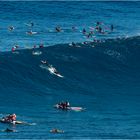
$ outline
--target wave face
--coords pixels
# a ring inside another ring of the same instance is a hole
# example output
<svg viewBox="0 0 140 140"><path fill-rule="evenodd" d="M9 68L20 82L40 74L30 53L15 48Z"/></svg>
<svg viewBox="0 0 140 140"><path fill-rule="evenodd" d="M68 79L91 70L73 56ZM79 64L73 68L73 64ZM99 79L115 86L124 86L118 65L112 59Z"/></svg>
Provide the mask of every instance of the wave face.
<svg viewBox="0 0 140 140"><path fill-rule="evenodd" d="M10 52L4 52L0 54L0 108L2 113L15 112L19 115L18 118L22 120L23 119L27 121L35 122L40 126L29 127L25 126L17 128L22 131L22 134L13 134L11 138L33 138L78 138L82 137L89 138L140 138L138 131L140 128L137 123L139 121L140 112L139 114L140 106L139 98L140 84L140 54L139 56L140 48L140 37L131 37L133 38L128 38L109 40L99 43L94 43L94 49L92 44L85 45L79 44L82 47L78 48L71 47L67 44L63 44L42 48L42 55L38 56L32 55L32 50L18 50L19 54L14 54ZM52 106L62 100L69 100L73 106L82 106L88 109L87 111L78 113L72 112L63 112L55 110ZM46 60L56 68L64 77L63 79L49 73L49 71L45 69L41 69L40 64L40 60ZM50 134L46 135L46 132L55 127L64 129L67 133L63 135L59 135L54 137ZM2 134L1 138L6 138L6 134ZM4 125L0 125L1 129ZM81 130L82 126L84 129Z"/></svg>

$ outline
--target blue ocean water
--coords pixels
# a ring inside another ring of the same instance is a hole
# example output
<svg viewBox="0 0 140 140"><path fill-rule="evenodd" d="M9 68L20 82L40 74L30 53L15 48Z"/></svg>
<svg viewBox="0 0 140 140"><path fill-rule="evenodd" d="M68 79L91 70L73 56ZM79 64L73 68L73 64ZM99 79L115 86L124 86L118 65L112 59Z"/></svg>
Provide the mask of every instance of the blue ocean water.
<svg viewBox="0 0 140 140"><path fill-rule="evenodd" d="M30 47L35 44L43 43L48 46L53 44L57 44L68 43L72 41L79 42L86 40L80 32L83 28L94 27L97 21L103 22L107 26L111 26L109 25L113 23L115 32L107 36L101 36L103 37L110 38L118 36L126 36L139 35L140 30L139 25L139 16L140 10L139 2L81 2L0 2L0 32L1 30L0 47L1 51L9 50L15 43L19 44L22 48ZM25 33L31 29L24 24L31 21L35 23L33 30L39 33L34 36L29 36ZM54 30L55 26L61 26L64 32L56 34ZM15 28L15 32L10 32L6 29L12 24ZM72 32L71 29L72 26L76 26L79 30L76 32Z"/></svg>
<svg viewBox="0 0 140 140"><path fill-rule="evenodd" d="M139 35L140 27L140 3L138 2L0 2L0 48L2 52L0 54L0 116L10 113L17 113L17 119L32 123L36 123L36 125L16 125L0 124L0 131L8 127L19 131L16 133L8 133L0 132L0 139L88 139L140 139L140 128L139 124L140 120L140 104L139 100L140 84L140 54L140 39ZM104 42L93 42L83 46L80 42L92 40L85 38L80 31L84 28L94 27L97 21L103 22L106 26L114 25L114 31L108 35L96 36L97 39L103 38ZM63 100L68 100L72 106L82 106L87 110L79 112L58 110L53 108L53 105ZM45 69L41 69L40 64L40 60L48 60L64 77L63 79L51 74ZM32 45L44 43L46 47L41 49L43 55L37 56L32 55ZM32 30L38 32L38 35L29 36L25 33L31 29L24 24L33 21L35 25ZM18 50L18 54L10 52L11 48L16 42L20 47L25 49ZM54 128L59 128L66 132L62 134L53 134L48 131ZM65 32L57 33L53 30L57 25L61 26ZM80 47L70 47L68 43L73 42L79 42ZM10 32L6 29L11 25L15 26L15 30ZM74 32L70 31L72 26L76 26L78 31Z"/></svg>

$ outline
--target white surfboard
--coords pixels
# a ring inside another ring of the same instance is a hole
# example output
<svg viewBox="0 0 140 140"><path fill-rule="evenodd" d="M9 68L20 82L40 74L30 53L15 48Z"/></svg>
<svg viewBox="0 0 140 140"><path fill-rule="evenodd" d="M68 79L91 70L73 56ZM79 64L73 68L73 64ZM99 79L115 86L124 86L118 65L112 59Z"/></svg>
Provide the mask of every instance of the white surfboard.
<svg viewBox="0 0 140 140"><path fill-rule="evenodd" d="M62 78L64 77L60 74L55 72L55 68L53 67L48 67L48 69L50 72L50 73Z"/></svg>
<svg viewBox="0 0 140 140"><path fill-rule="evenodd" d="M29 32L26 32L27 35L34 35L38 33L36 32L31 32L33 31Z"/></svg>
<svg viewBox="0 0 140 140"><path fill-rule="evenodd" d="M82 107L67 107L66 110L78 111L82 111L86 109ZM60 109L63 109L61 108L60 108L58 104L54 105L55 108Z"/></svg>

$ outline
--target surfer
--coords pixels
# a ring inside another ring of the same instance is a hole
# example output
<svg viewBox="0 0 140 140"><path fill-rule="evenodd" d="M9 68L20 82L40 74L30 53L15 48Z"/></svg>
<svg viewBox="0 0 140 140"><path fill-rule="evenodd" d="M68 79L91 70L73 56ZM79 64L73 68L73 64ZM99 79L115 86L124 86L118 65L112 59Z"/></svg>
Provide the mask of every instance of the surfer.
<svg viewBox="0 0 140 140"><path fill-rule="evenodd" d="M64 131L62 130L56 129L56 128L49 131L52 133L64 133Z"/></svg>
<svg viewBox="0 0 140 140"><path fill-rule="evenodd" d="M25 23L26 26L33 27L34 25L34 24L31 20L29 23Z"/></svg>
<svg viewBox="0 0 140 140"><path fill-rule="evenodd" d="M61 32L61 30L60 26L58 26L54 29L58 32Z"/></svg>
<svg viewBox="0 0 140 140"><path fill-rule="evenodd" d="M18 47L19 49L19 45L16 45L12 47L12 52L14 52Z"/></svg>
<svg viewBox="0 0 140 140"><path fill-rule="evenodd" d="M16 114L10 114L4 117L3 118L4 121L7 122L12 122L16 121Z"/></svg>
<svg viewBox="0 0 140 140"><path fill-rule="evenodd" d="M68 109L69 106L70 108L70 103L68 101L64 102L63 101L59 103L58 104L58 108L63 109Z"/></svg>
<svg viewBox="0 0 140 140"><path fill-rule="evenodd" d="M100 34L102 31L102 29L100 25L101 25L101 22L96 22L96 28L95 26L96 32L97 30Z"/></svg>
<svg viewBox="0 0 140 140"><path fill-rule="evenodd" d="M98 32L101 33L102 33L102 27L99 26L98 28Z"/></svg>
<svg viewBox="0 0 140 140"><path fill-rule="evenodd" d="M40 62L44 65L40 66L41 67L49 70L50 73L62 78L64 77L51 65L46 61L41 60L43 61ZM45 65L46 65L46 66L45 67Z"/></svg>
<svg viewBox="0 0 140 140"><path fill-rule="evenodd" d="M40 43L39 48L43 48L44 46L45 45L41 44Z"/></svg>
<svg viewBox="0 0 140 140"><path fill-rule="evenodd" d="M81 44L87 45L88 43L89 42L85 41Z"/></svg>
<svg viewBox="0 0 140 140"><path fill-rule="evenodd" d="M50 65L50 69L51 67L52 69L53 70L55 74L60 74L55 68Z"/></svg>
<svg viewBox="0 0 140 140"><path fill-rule="evenodd" d="M85 34L86 34L86 30L87 29L83 28L82 33Z"/></svg>
<svg viewBox="0 0 140 140"><path fill-rule="evenodd" d="M11 51L14 52L15 51L15 47L12 47Z"/></svg>
<svg viewBox="0 0 140 140"><path fill-rule="evenodd" d="M87 38L88 38L92 37L93 33L93 31L90 31L87 36Z"/></svg>
<svg viewBox="0 0 140 140"><path fill-rule="evenodd" d="M77 47L76 43L72 42L71 44L73 47Z"/></svg>
<svg viewBox="0 0 140 140"><path fill-rule="evenodd" d="M102 22L97 21L96 24L96 26L98 26L102 24Z"/></svg>
<svg viewBox="0 0 140 140"><path fill-rule="evenodd" d="M32 22L30 22L31 27L35 26L34 25L34 23Z"/></svg>
<svg viewBox="0 0 140 140"><path fill-rule="evenodd" d="M74 26L72 26L72 30L75 31L78 29Z"/></svg>
<svg viewBox="0 0 140 140"><path fill-rule="evenodd" d="M111 24L110 29L112 32L114 29L114 28L113 24Z"/></svg>
<svg viewBox="0 0 140 140"><path fill-rule="evenodd" d="M14 30L14 26L9 26L8 29L10 31Z"/></svg>

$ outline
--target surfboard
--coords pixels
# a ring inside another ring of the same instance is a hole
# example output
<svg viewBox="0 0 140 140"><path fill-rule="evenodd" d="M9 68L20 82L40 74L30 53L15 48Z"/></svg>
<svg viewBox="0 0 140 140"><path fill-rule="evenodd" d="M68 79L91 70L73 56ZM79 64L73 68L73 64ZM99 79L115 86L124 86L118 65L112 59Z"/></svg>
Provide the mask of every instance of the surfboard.
<svg viewBox="0 0 140 140"><path fill-rule="evenodd" d="M65 109L64 110L67 110L78 111L82 111L86 109L82 107L68 107ZM57 104L53 106L58 109L63 109L62 110L64 109L58 107L60 106Z"/></svg>
<svg viewBox="0 0 140 140"><path fill-rule="evenodd" d="M26 32L27 35L33 35L37 34L37 32Z"/></svg>
<svg viewBox="0 0 140 140"><path fill-rule="evenodd" d="M70 110L76 111L80 111L85 110L84 108L80 107L69 107Z"/></svg>
<svg viewBox="0 0 140 140"><path fill-rule="evenodd" d="M55 68L50 65L51 66L47 66L42 64L39 66L43 69L45 69L49 71L50 73L55 75L61 78L65 77L61 75L62 74L56 73L55 72Z"/></svg>
<svg viewBox="0 0 140 140"><path fill-rule="evenodd" d="M13 125L17 124L30 125L36 125L36 123L30 123L22 121L17 121L19 120L11 122L7 121L3 120L5 119L0 119L1 124L2 123L11 124L15 124Z"/></svg>
<svg viewBox="0 0 140 140"><path fill-rule="evenodd" d="M26 26L31 27L32 27L32 24L30 23L24 23Z"/></svg>
<svg viewBox="0 0 140 140"><path fill-rule="evenodd" d="M4 119L0 119L1 124L2 123L15 124L25 124L25 122L19 121L12 121L14 122L5 121Z"/></svg>
<svg viewBox="0 0 140 140"><path fill-rule="evenodd" d="M62 78L64 77L60 74L55 72L55 68L53 67L48 67L48 69L50 73Z"/></svg>

